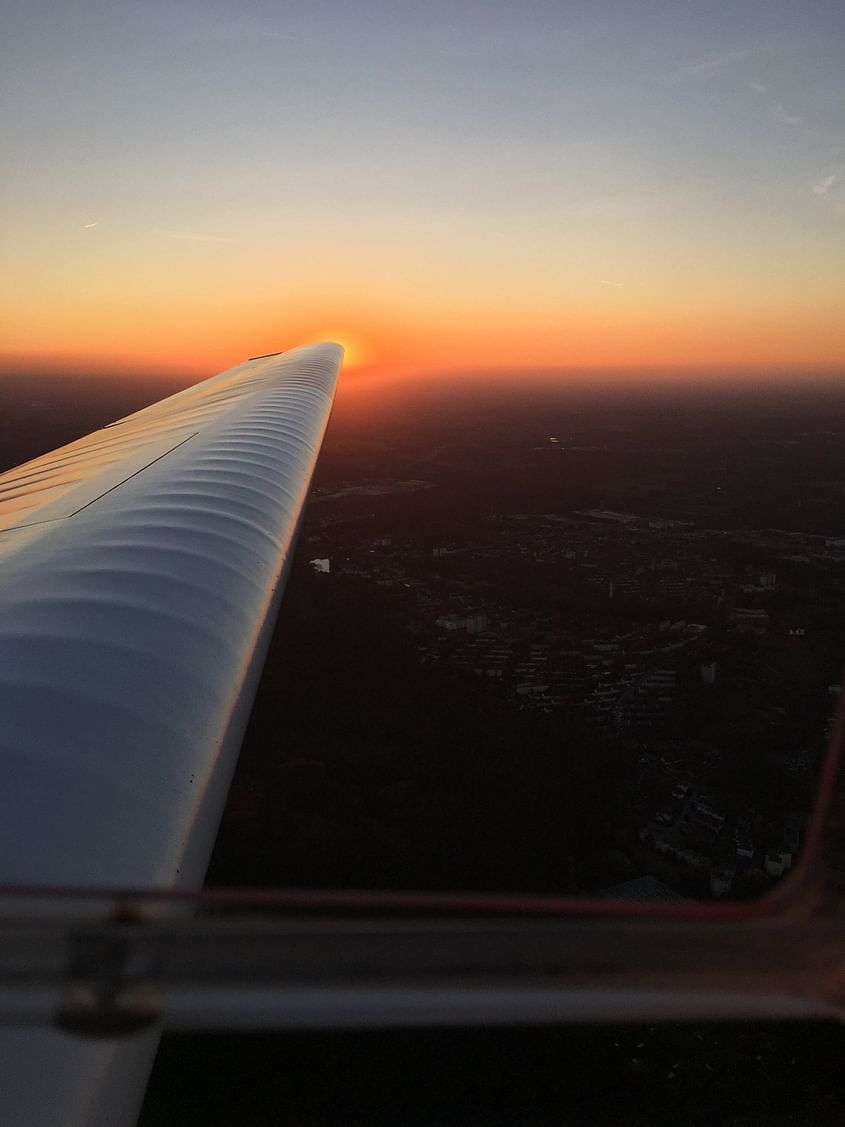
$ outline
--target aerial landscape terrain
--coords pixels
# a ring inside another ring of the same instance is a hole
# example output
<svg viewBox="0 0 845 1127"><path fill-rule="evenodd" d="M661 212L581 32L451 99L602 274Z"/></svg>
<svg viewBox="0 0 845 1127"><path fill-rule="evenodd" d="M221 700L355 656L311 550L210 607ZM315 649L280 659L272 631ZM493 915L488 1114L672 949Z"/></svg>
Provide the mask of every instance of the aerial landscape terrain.
<svg viewBox="0 0 845 1127"><path fill-rule="evenodd" d="M836 387L722 382L697 389L595 383L531 375L414 383L376 399L352 380L341 390L318 469L278 627L210 871L211 883L229 885L608 893L641 898L741 898L761 893L790 869L799 851L841 679L845 581L845 411ZM46 384L25 410L47 439L69 420ZM95 406L76 396L73 425L82 428L106 408L100 393ZM133 405L131 383L114 386L113 408ZM22 450L19 428L9 421L6 459Z"/></svg>
<svg viewBox="0 0 845 1127"><path fill-rule="evenodd" d="M378 399L351 378L342 384L306 512L282 610L210 869L209 882L228 886L547 891L644 899L743 898L767 891L799 854L841 676L845 545L845 409L836 386L715 381L707 387L594 384L528 373L503 379L414 382ZM173 1083L184 1084L196 1122L212 1122L219 1100L257 1122L273 1122L274 1101L309 1111L308 1122L332 1122L350 1084L358 1085L355 1122L429 1121L470 1097L479 1122L546 1121L551 1093L573 1122L668 1123L682 1106L689 1122L794 1123L840 1121L832 1073L839 1031L830 1026L635 1026L605 1029L407 1034L169 1035L164 1041L141 1123L162 1123ZM177 384L63 377L38 384L3 379L3 467L139 407ZM537 1094L502 1098L491 1078L506 1054L508 1075L530 1076ZM197 1067L240 1060L249 1082L198 1080ZM607 1095L602 1073L644 1106L642 1119ZM577 1098L559 1076L559 1056L582 1061ZM438 1090L419 1089L419 1059L442 1076ZM272 1064L281 1054L300 1061L283 1079ZM309 1086L334 1061L316 1104ZM366 1071L370 1059L394 1077L385 1084ZM719 1106L711 1076L731 1095Z"/></svg>
<svg viewBox="0 0 845 1127"><path fill-rule="evenodd" d="M836 388L721 384L698 389L597 386L520 377L417 385L375 402L353 388L341 396L324 450L280 622L210 874L216 883L596 892L652 876L651 893L701 898L756 895L789 869L799 849L841 677L845 543L845 414Z"/></svg>

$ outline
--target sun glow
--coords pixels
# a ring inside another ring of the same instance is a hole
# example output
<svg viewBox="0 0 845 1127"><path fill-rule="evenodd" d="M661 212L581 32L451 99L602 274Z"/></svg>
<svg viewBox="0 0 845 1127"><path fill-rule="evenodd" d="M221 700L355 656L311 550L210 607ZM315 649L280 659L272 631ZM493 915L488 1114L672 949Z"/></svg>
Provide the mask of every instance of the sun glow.
<svg viewBox="0 0 845 1127"><path fill-rule="evenodd" d="M324 328L313 334L314 340L336 342L344 348L344 358L343 365L345 369L355 368L373 364L376 360L375 350L370 343L361 334L351 332L346 329L330 328Z"/></svg>

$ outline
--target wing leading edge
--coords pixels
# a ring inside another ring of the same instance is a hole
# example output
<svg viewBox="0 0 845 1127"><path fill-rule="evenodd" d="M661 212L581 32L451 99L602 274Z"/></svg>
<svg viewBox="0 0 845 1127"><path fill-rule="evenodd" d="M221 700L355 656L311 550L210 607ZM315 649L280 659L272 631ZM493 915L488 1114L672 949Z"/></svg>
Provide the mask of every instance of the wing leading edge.
<svg viewBox="0 0 845 1127"><path fill-rule="evenodd" d="M198 887L204 876L279 601L285 571L331 406L342 355L340 346L325 343L246 363L0 477L0 748L4 780L0 822L0 884Z"/></svg>

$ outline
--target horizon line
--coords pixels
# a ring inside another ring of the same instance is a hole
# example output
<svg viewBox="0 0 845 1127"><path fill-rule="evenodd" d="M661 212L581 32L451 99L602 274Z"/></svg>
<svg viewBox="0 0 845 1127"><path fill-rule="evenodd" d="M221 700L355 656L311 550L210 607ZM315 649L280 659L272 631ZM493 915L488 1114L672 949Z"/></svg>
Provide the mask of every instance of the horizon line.
<svg viewBox="0 0 845 1127"><path fill-rule="evenodd" d="M492 364L481 362L461 363L412 361L401 363L378 363L343 367L344 383L396 380L491 376L495 378L521 376L554 377L651 377L662 379L673 376L682 379L707 378L724 379L749 378L788 379L792 378L845 379L845 362L834 364L822 362L722 362L580 363L556 362L521 364L517 361ZM62 354L25 354L0 352L0 378L45 376L199 381L247 361L250 357L226 358L213 365L148 364L125 356L108 361L103 358Z"/></svg>

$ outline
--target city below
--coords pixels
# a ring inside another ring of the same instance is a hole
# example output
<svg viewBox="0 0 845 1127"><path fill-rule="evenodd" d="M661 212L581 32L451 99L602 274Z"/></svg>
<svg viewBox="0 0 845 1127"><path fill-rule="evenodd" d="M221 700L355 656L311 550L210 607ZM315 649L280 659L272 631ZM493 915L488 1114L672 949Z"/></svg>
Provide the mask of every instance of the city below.
<svg viewBox="0 0 845 1127"><path fill-rule="evenodd" d="M527 391L459 382L377 402L364 396L338 407L330 428L277 633L212 868L211 880L230 883L524 890L668 900L751 897L764 892L794 864L804 834L839 689L845 561L845 474L841 406L832 391L734 387L617 392L536 384Z"/></svg>

